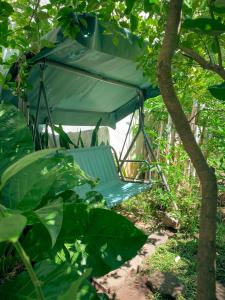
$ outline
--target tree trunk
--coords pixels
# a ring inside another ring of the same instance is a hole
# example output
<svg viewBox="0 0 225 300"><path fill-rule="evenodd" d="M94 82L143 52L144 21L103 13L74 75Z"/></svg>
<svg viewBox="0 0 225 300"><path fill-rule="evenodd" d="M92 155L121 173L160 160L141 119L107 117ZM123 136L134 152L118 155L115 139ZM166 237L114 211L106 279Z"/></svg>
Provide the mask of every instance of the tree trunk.
<svg viewBox="0 0 225 300"><path fill-rule="evenodd" d="M198 278L197 299L202 300L212 300L216 299L215 294L215 245L216 223L217 186L216 179L214 172L208 165L196 141L192 132L188 121L184 113L173 85L171 67L171 62L177 45L182 5L183 0L171 0L170 3L166 28L165 35L159 57L158 64L158 78L160 90L165 104L183 144L185 149L189 156L200 180L202 189L202 202L200 214L200 226L198 250Z"/></svg>

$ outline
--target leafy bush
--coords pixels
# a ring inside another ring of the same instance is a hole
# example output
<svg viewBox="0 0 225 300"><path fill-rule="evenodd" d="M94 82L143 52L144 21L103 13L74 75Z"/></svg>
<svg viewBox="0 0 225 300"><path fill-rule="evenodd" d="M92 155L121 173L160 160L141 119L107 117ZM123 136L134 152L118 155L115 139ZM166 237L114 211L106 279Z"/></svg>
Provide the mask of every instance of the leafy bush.
<svg viewBox="0 0 225 300"><path fill-rule="evenodd" d="M124 217L108 209L99 207L80 198L76 191L76 187L86 183L92 186L96 183L84 173L68 154L56 149L49 149L33 152L32 138L21 113L14 106L1 104L0 109L1 138L0 145L0 160L1 180L0 190L1 196L0 219L0 295L5 299L58 299L62 300L71 299L100 299L90 282L92 276L101 276L118 267L133 257L146 240L146 236L129 221Z"/></svg>

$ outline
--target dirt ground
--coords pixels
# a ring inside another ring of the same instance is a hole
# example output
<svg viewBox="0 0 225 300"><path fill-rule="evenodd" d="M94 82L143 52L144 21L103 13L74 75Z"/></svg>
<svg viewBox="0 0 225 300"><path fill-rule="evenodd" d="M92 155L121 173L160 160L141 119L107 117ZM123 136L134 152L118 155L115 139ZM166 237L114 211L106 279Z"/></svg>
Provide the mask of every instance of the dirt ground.
<svg viewBox="0 0 225 300"><path fill-rule="evenodd" d="M151 293L145 284L144 278L141 277L140 271L142 270L143 264L147 257L148 257L154 253L157 245L164 244L168 239L171 234L171 232L164 230L160 230L160 231L150 234L146 243L139 252L133 259L129 261L121 267L100 278L94 280L95 286L99 292L103 292L107 294L110 299L117 300L149 300ZM135 224L139 227L143 227L143 224Z"/></svg>

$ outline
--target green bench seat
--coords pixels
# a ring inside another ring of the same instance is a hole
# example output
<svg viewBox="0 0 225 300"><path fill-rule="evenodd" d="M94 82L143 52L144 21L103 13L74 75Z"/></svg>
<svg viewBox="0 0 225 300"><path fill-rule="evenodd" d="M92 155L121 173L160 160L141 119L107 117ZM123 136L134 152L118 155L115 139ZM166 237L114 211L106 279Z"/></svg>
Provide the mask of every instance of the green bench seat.
<svg viewBox="0 0 225 300"><path fill-rule="evenodd" d="M67 153L73 157L75 161L85 173L92 177L99 179L99 183L93 190L100 192L103 196L107 203L107 206L110 207L114 206L120 203L121 201L126 200L133 196L151 188L151 184L147 183L142 183L123 181L119 176L116 167L114 158L110 146L100 146L98 147L82 148L70 150L67 150ZM85 194L85 192L89 191L90 187L86 186L82 186L75 189L81 196Z"/></svg>

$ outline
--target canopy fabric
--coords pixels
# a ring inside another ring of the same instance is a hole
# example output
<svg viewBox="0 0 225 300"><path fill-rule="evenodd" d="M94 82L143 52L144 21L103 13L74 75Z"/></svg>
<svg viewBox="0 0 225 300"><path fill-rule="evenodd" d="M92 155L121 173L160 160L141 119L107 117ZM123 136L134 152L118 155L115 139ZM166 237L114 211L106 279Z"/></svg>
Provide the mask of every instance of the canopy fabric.
<svg viewBox="0 0 225 300"><path fill-rule="evenodd" d="M118 28L114 28L113 34L104 34L107 27L113 25L110 23L103 23L93 16L87 15L79 15L79 20L84 19L86 26L82 25L84 21L80 22L80 31L75 40L65 36L59 28L52 31L45 37L49 42L54 43L55 47L42 49L36 56L32 58L32 66L29 76L29 83L33 86L27 96L29 102L30 112L34 115L37 108L37 102L41 75L40 66L44 62L44 83L46 90L47 98L52 117L53 123L65 125L95 125L101 117L103 125L114 127L117 122L132 112L140 106L140 100L138 94L141 90L145 99L157 96L159 92L158 88L153 88L146 77L143 76L143 70L137 67L137 59L143 52L137 37L131 34L129 31ZM40 108L39 119L39 123L43 123L47 116L46 106L42 98ZM118 37L118 45L113 44L113 39L115 35Z"/></svg>

